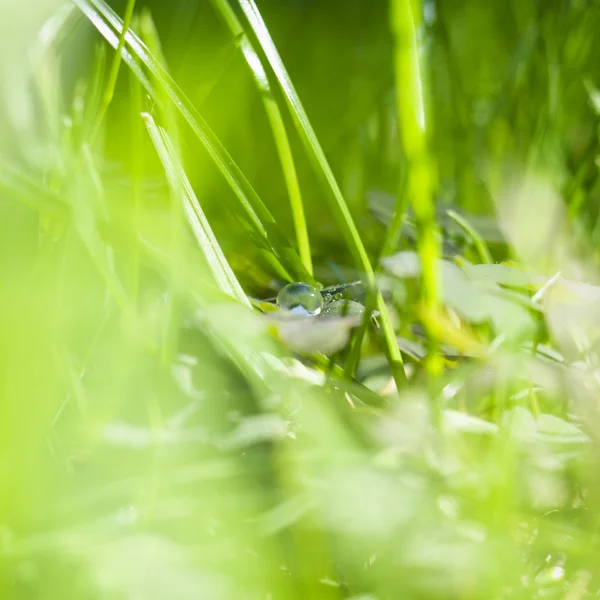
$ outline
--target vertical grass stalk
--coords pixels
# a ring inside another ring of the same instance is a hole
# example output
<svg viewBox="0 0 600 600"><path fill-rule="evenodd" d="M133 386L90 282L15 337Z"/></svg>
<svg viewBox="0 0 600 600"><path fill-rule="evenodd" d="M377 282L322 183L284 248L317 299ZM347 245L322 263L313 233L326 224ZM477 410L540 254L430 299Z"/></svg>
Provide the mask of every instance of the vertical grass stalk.
<svg viewBox="0 0 600 600"><path fill-rule="evenodd" d="M251 71L262 98L273 133L283 172L288 192L300 258L307 272L312 276L313 270L309 238L300 188L290 145L281 113L272 93L267 75L259 57L256 53L238 18L227 0L212 0L215 7L221 14L234 37L239 39L243 56Z"/></svg>
<svg viewBox="0 0 600 600"><path fill-rule="evenodd" d="M427 146L427 133L423 92L424 87L415 20L415 15L420 15L421 7L420 0L391 0L391 27L395 41L394 64L396 81L398 117L401 140L407 163L407 193L415 214L418 234L417 246L422 266L422 316L428 337L428 354L425 365L432 376L442 374L443 362L439 352L439 343L435 323L440 304L440 281L438 268L440 253L440 239L435 220L434 191L434 170ZM396 211L402 210L398 204Z"/></svg>

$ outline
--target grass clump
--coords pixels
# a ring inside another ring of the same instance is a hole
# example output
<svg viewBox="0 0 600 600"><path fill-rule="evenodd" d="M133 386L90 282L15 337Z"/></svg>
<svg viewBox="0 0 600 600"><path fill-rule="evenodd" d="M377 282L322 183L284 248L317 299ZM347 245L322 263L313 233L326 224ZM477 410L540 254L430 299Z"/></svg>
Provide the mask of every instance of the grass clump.
<svg viewBox="0 0 600 600"><path fill-rule="evenodd" d="M365 599L420 598L587 598L598 594L598 340L598 82L593 81L597 50L589 40L600 18L594 3L453 3L398 0L385 4L233 1L146 3L76 0L26 18L14 5L0 13L21 35L8 34L2 69L0 156L2 307L0 314L0 598L271 598ZM277 306L277 294L289 281L311 296L315 310Z"/></svg>

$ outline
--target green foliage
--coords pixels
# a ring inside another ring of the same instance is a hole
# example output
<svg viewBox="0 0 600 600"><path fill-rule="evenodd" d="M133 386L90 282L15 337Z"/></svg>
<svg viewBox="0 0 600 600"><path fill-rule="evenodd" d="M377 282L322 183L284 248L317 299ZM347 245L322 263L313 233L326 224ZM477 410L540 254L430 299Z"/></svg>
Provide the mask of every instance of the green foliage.
<svg viewBox="0 0 600 600"><path fill-rule="evenodd" d="M15 3L0 7L0 215L0 599L214 599L580 599L600 594L598 481L600 297L597 244L599 240L597 32L600 6L595 0L526 2L243 0L122 2L38 0L35 11ZM277 294L290 281L307 283L288 297Z"/></svg>

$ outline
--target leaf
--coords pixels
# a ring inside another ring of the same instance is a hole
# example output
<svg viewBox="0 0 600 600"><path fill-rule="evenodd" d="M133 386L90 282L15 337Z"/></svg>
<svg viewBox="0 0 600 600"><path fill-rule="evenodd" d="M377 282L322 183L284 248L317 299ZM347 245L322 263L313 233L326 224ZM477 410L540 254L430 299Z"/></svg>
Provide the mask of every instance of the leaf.
<svg viewBox="0 0 600 600"><path fill-rule="evenodd" d="M590 438L581 431L578 426L565 420L550 414L541 414L537 421L537 431L538 437L550 443L569 444L580 444L590 442Z"/></svg>
<svg viewBox="0 0 600 600"><path fill-rule="evenodd" d="M477 265L465 265L465 270L468 276L471 280L519 288L534 289L543 285L549 278L532 274L521 268L505 264L481 264Z"/></svg>
<svg viewBox="0 0 600 600"><path fill-rule="evenodd" d="M382 258L382 265L387 271L396 276L402 278L415 278L421 275L421 265L419 255L414 251L401 251L389 257Z"/></svg>
<svg viewBox="0 0 600 600"><path fill-rule="evenodd" d="M523 441L532 440L537 434L537 429L534 417L530 410L517 406L504 412L501 419L501 424L510 437Z"/></svg>
<svg viewBox="0 0 600 600"><path fill-rule="evenodd" d="M534 328L535 323L528 309L541 310L525 296L510 295L493 282L479 285L468 277L466 273L456 264L447 260L437 260L442 278L442 299L444 304L452 309L465 320L477 324L490 321L497 332L502 332L509 337L517 337ZM400 278L417 278L420 274L420 260L416 252L402 251L382 260L382 265L387 271Z"/></svg>
<svg viewBox="0 0 600 600"><path fill-rule="evenodd" d="M304 354L309 353L322 353L328 355L340 350L348 343L351 330L362 322L362 317L334 317L326 319L317 319L310 317L296 317L275 313L267 318L274 327L280 340L293 351Z"/></svg>
<svg viewBox="0 0 600 600"><path fill-rule="evenodd" d="M259 415L249 416L244 418L240 421L235 429L229 433L216 440L216 444L220 449L227 450L239 450L266 441L279 440L285 437L288 431L288 424L281 416L275 413L264 413Z"/></svg>
<svg viewBox="0 0 600 600"><path fill-rule="evenodd" d="M521 407L516 407L505 412L502 418L502 426L508 430L510 436L529 444L534 441L540 441L552 444L565 445L578 444L586 444L590 442L590 438L581 431L578 426L565 420L550 414L542 414L536 419L530 410Z"/></svg>
<svg viewBox="0 0 600 600"><path fill-rule="evenodd" d="M443 411L443 427L448 432L471 433L490 435L495 435L500 431L497 425L460 411L449 409Z"/></svg>

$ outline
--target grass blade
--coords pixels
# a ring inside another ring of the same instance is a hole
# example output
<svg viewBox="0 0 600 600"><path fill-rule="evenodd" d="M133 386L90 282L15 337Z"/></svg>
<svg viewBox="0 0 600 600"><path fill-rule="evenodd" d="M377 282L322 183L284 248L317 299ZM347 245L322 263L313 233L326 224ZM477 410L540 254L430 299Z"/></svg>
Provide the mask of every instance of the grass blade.
<svg viewBox="0 0 600 600"><path fill-rule="evenodd" d="M220 289L250 308L250 303L229 265L195 195L191 185L165 131L157 126L151 115L144 113L143 117L149 134L165 170L166 175L172 190L180 195L185 213L193 233L213 275Z"/></svg>
<svg viewBox="0 0 600 600"><path fill-rule="evenodd" d="M304 268L296 252L288 243L273 217L232 158L211 129L164 68L156 59L139 37L130 30L125 35L126 46L122 51L123 60L128 65L150 95L156 102L160 102L160 97L133 57L132 52L148 70L184 118L205 147L236 196L242 209L233 211L241 220L246 230L257 244L272 253L272 265L279 275L287 280L303 278L313 280ZM73 0L78 7L113 48L118 47L118 36L114 31L121 32L123 27L122 21L103 0Z"/></svg>
<svg viewBox="0 0 600 600"><path fill-rule="evenodd" d="M118 43L114 56L104 94L102 98L102 103L98 111L95 124L91 134L92 139L95 137L108 108L112 101L122 58L122 52L125 42L125 36L130 27L135 5L135 0L128 0L123 21L123 26L119 35Z"/></svg>
<svg viewBox="0 0 600 600"><path fill-rule="evenodd" d="M476 230L466 219L454 211L449 209L446 214L457 223L471 238L479 254L481 259L484 264L493 264L493 259L487 246L481 235Z"/></svg>
<svg viewBox="0 0 600 600"><path fill-rule="evenodd" d="M334 214L338 221L347 243L354 257L357 267L372 279L372 270L369 259L359 234L340 189L290 78L286 70L265 24L253 0L239 0L240 5L269 62L275 74L283 92L292 116L309 155L313 161L316 171L324 177L328 187L330 204Z"/></svg>
<svg viewBox="0 0 600 600"><path fill-rule="evenodd" d="M365 248L341 191L311 124L265 24L253 0L239 0L240 6L262 48L282 90L298 132L317 172L323 179L327 193L326 197L359 270L364 274L366 288L375 290L375 279L374 272ZM396 383L400 387L405 380L402 358L394 335L387 308L380 293L376 292L376 304L381 316L387 352Z"/></svg>
<svg viewBox="0 0 600 600"><path fill-rule="evenodd" d="M435 220L434 189L434 175L427 147L427 138L421 69L414 14L421 10L421 2L406 0L393 0L391 6L391 26L395 39L395 66L398 116L401 139L407 162L407 194L411 201L416 219L418 234L417 244L422 266L423 288L422 294L424 319L429 341L429 353L425 364L432 375L441 374L443 367L443 362L438 350L439 345L434 324L428 324L429 319L435 320L440 304L440 278L437 265L440 254L440 242ZM397 213L403 208L398 205Z"/></svg>
<svg viewBox="0 0 600 600"><path fill-rule="evenodd" d="M284 177L288 191L300 257L307 271L312 275L312 263L309 239L300 189L291 149L281 113L271 91L267 75L261 62L235 13L232 9L227 0L211 0L223 17L234 37L238 39L242 53L251 71L262 98L268 118L270 122L283 171Z"/></svg>

